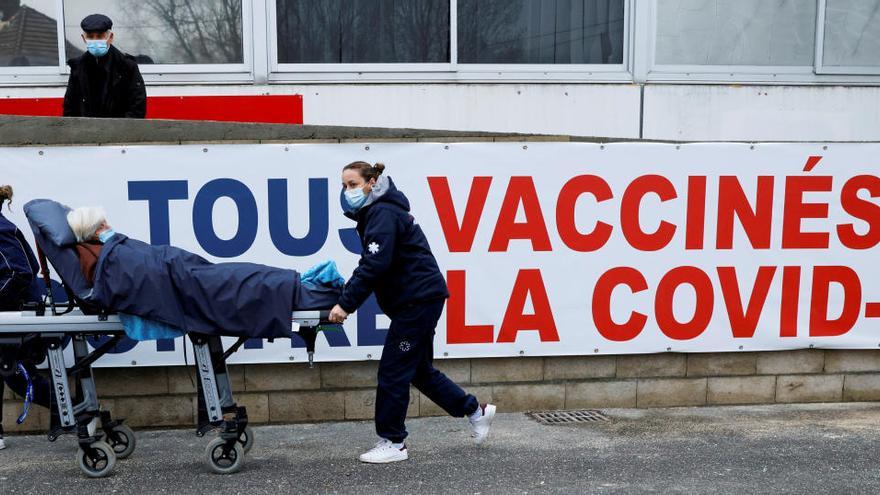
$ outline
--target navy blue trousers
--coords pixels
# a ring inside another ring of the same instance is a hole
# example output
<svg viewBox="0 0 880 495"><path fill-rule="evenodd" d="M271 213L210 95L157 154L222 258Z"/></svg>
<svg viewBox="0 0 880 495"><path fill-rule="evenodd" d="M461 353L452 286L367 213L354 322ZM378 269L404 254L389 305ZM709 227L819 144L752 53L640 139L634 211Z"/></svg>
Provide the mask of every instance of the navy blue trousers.
<svg viewBox="0 0 880 495"><path fill-rule="evenodd" d="M404 307L391 317L391 325L388 332L379 366L375 418L377 435L397 443L402 442L406 437L405 419L410 397L410 384L454 417L463 417L476 411L479 406L477 399L465 391L433 366L433 341L436 325L441 315L445 303L443 299Z"/></svg>

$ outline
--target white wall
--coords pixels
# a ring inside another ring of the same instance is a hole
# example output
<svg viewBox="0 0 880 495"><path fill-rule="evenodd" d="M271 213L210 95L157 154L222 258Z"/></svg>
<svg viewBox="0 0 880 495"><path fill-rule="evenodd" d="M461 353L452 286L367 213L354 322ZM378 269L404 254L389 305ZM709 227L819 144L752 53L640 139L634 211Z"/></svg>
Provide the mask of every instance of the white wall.
<svg viewBox="0 0 880 495"><path fill-rule="evenodd" d="M880 87L838 86L790 86L647 84L644 90L644 107L640 113L641 87L633 84L324 84L320 85L168 86L149 86L148 95L268 94L303 94L304 124L389 127L554 134L616 138L640 138L640 115L643 119L641 138L650 139L693 141L718 140L760 141L880 141ZM63 97L64 88L0 88L0 97Z"/></svg>
<svg viewBox="0 0 880 495"><path fill-rule="evenodd" d="M646 85L644 100L644 124L643 137L647 139L694 140L793 141L880 141L880 87L810 86L718 86L696 85Z"/></svg>
<svg viewBox="0 0 880 495"><path fill-rule="evenodd" d="M516 85L435 85L313 86L304 91L304 118L306 124L428 128L433 129L579 135L638 138L640 89L635 85Z"/></svg>

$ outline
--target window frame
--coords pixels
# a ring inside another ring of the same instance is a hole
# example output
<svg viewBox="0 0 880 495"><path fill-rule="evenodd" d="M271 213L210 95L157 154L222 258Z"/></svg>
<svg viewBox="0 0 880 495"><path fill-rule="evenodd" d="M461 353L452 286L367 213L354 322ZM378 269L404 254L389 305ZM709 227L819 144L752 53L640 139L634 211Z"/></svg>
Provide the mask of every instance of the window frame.
<svg viewBox="0 0 880 495"><path fill-rule="evenodd" d="M269 41L269 66L271 75L279 75L288 74L294 76L293 80L303 80L295 75L301 73L305 76L312 74L322 74L339 75L345 79L353 78L352 76L368 73L427 73L447 71L451 63L282 63L278 61L277 0L266 0ZM449 0L451 10L457 0ZM450 18L454 12L450 10ZM450 58L454 53L450 51ZM278 79L276 76L269 79Z"/></svg>
<svg viewBox="0 0 880 495"><path fill-rule="evenodd" d="M145 81L149 83L188 82L249 82L253 80L253 47L254 31L253 0L242 0L242 17L241 21L242 31L242 63L210 64L139 64L138 66ZM69 67L65 67L65 74L69 75ZM206 80L205 76L209 76L210 80ZM59 42L63 45L63 40Z"/></svg>
<svg viewBox="0 0 880 495"><path fill-rule="evenodd" d="M63 26L63 13L62 0L54 0L55 6L54 12L56 19L56 48L59 60L57 65L37 66L0 66L0 85L29 85L52 84L62 76L67 68L66 61L62 55L64 47ZM64 83L68 77L64 75Z"/></svg>
<svg viewBox="0 0 880 495"><path fill-rule="evenodd" d="M242 0L242 63L224 64L138 64L145 82L155 84L184 84L251 83L255 82L254 71L254 60L258 55L254 49L257 22L253 3L266 0ZM57 48L59 55L59 64L55 66L23 67L0 67L0 86L57 85L66 84L70 74L70 69L66 62L65 44L66 40L66 24L64 20L64 2L69 0L55 0L55 11L57 27Z"/></svg>
<svg viewBox="0 0 880 495"><path fill-rule="evenodd" d="M817 58L815 54L813 65L793 66L723 65L692 65L660 64L656 62L658 0L649 0L638 3L640 9L637 13L641 22L647 29L643 30L645 38L638 44L642 53L642 64L634 70L635 80L639 82L662 83L739 83L762 84L813 84L817 85L828 84L874 85L880 83L879 71L875 73L860 73L837 71L819 71L816 62ZM824 19L824 8L825 0L815 0L817 4L817 28L814 34L814 53L818 53L824 43L824 30L818 31L819 18Z"/></svg>
<svg viewBox="0 0 880 495"><path fill-rule="evenodd" d="M182 85L324 83L587 83L780 84L829 84L880 85L880 67L830 66L823 65L827 0L817 0L814 62L812 66L728 66L664 65L656 63L657 0L624 0L623 62L619 64L458 64L457 0L450 0L450 61L446 63L406 64L279 64L277 57L276 0L242 0L243 62L234 64L141 64L140 68L146 82L151 86ZM0 87L65 86L69 75L65 54L64 2L74 0L54 0L57 27L59 62L57 66L0 67Z"/></svg>
<svg viewBox="0 0 880 495"><path fill-rule="evenodd" d="M816 74L845 75L880 75L880 63L876 66L857 66L853 65L839 66L832 66L824 65L825 27L827 0L818 0L817 13L816 33L817 41L815 49L814 64L814 69Z"/></svg>
<svg viewBox="0 0 880 495"><path fill-rule="evenodd" d="M649 42L648 50L645 55L649 61L649 68L648 79L654 81L701 80L709 81L714 80L732 81L760 79L765 81L786 80L798 80L803 77L813 74L813 69L812 65L794 66L727 65L660 64L656 60L658 25L658 0L650 0L640 4L648 11L649 26L647 35Z"/></svg>
<svg viewBox="0 0 880 495"><path fill-rule="evenodd" d="M631 83L633 79L630 68L632 55L630 39L633 32L633 11L636 0L624 0L624 11L623 62L619 64L462 64L458 62L457 0L450 0L450 61L446 63L403 63L352 64L338 63L312 64L278 63L277 0L267 0L267 31L269 35L269 81L275 83L300 82L341 82L345 83L366 82L527 82L616 82Z"/></svg>

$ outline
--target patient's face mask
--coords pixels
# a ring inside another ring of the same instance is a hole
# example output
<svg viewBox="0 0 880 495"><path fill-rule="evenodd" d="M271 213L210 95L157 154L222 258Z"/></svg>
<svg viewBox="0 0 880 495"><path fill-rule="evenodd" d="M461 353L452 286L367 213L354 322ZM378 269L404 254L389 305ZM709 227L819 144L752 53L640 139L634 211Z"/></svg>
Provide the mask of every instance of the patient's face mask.
<svg viewBox="0 0 880 495"><path fill-rule="evenodd" d="M98 238L101 243L105 244L115 235L115 231L112 229L108 229L99 234Z"/></svg>

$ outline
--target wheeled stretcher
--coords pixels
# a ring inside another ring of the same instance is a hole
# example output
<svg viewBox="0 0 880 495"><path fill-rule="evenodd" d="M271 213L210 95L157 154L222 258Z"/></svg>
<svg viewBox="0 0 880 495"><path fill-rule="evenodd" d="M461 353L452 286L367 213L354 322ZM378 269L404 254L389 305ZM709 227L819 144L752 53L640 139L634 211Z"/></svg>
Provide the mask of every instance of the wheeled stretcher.
<svg viewBox="0 0 880 495"><path fill-rule="evenodd" d="M124 324L93 298L93 286L85 280L75 248L75 240L66 220L67 207L51 200L33 200L24 205L24 210L33 231L45 285L50 288L44 301L26 306L22 312L0 312L0 374L7 376L15 372L21 361L41 362L47 359L52 390L48 400L52 419L48 440L53 441L63 434L77 434L79 446L77 461L82 472L90 477L104 477L112 471L117 459L128 457L135 450L136 436L123 421L100 409L91 365L113 348L126 334ZM214 472L227 474L238 471L254 442L253 432L248 427L247 410L234 402L225 360L251 338L290 338L292 330L305 341L311 367L319 325L328 323L329 309L335 303L341 288L301 284L300 275L293 271L260 266L255 270L269 286L243 282L239 290L257 290L259 295L247 299L245 314L266 325L274 325L274 332L251 335L239 328L239 333L231 333L239 339L226 350L221 340L231 329L212 321L197 328L201 333L190 331L186 333L193 346L198 379L199 410L196 434L200 437L213 430L220 432L205 448L205 462ZM56 304L49 273L49 262L55 268L67 297L66 308ZM159 254L174 253L178 263L194 262L202 274L208 262L181 250L158 248ZM275 295L285 288L294 292L292 306L282 306ZM73 349L73 363L65 363L64 348L68 340ZM90 435L89 426L96 417L101 420L101 431ZM102 337L104 342L90 352L88 337ZM133 241L142 256L153 253L142 242ZM227 322L242 325L237 312L227 312ZM122 296L137 299L142 295L137 291L121 291ZM233 298L238 289L232 288L223 293L224 299ZM286 324L287 312L292 307L290 318L299 328ZM166 282L161 269L152 281ZM224 278L220 286L226 288L235 286ZM167 285L169 293L174 293L181 286ZM229 308L208 304L200 308L212 307L223 311ZM240 275L242 263L237 265L231 273ZM165 298L169 304L179 304L176 300ZM206 284L195 289L210 287L211 279ZM275 319L267 318L262 313L272 314ZM147 277L141 269L137 277Z"/></svg>
<svg viewBox="0 0 880 495"><path fill-rule="evenodd" d="M134 452L136 443L134 432L119 419L113 419L110 412L99 408L98 395L91 368L92 364L116 345L126 335L119 319L116 315L86 315L76 309L62 315L53 315L40 305L21 312L0 312L0 349L29 349L47 360L52 389L51 397L52 421L48 438L53 442L62 434L77 434L79 447L77 461L82 472L89 477L103 477L112 472L117 460L126 458ZM194 350L195 364L198 374L201 407L196 434L201 437L210 430L219 430L219 436L206 445L205 462L214 472L233 473L241 468L245 455L254 444L254 434L248 426L246 409L234 402L225 362L248 338L242 337L224 351L220 336L189 334ZM305 341L311 364L319 324L326 322L328 311L294 311L291 316L293 322L299 325L298 334ZM16 362L23 357L8 352L0 354L0 375L7 376L16 372ZM90 352L87 337L108 337L104 343ZM95 417L100 419L101 431L91 436L87 426ZM68 338L73 349L73 363L65 363L64 348Z"/></svg>

